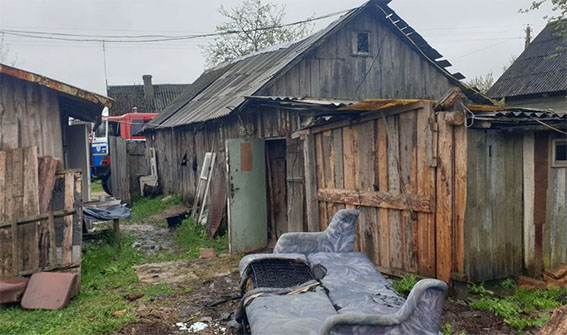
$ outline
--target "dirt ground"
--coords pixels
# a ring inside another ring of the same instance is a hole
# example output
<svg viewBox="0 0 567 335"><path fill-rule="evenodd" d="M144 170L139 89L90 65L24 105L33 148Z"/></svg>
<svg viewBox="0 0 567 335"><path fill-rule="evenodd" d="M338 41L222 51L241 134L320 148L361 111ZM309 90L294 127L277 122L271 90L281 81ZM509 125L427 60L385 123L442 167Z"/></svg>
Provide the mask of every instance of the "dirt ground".
<svg viewBox="0 0 567 335"><path fill-rule="evenodd" d="M129 324L113 334L143 335L148 334L220 334L246 334L233 320L239 301L239 293L238 256L220 255L211 259L185 260L142 265L134 268L141 281L154 284L167 283L179 293L169 296L159 296L143 303L137 301L133 302L139 321ZM449 298L445 304L442 324L451 324L454 335L464 330L467 335L505 335L518 334L515 330L506 325L502 319L488 312L472 309L466 302ZM135 225L126 225L121 229L136 237L132 246L151 256L163 251L175 252L170 229L150 225L139 224ZM189 327L198 322L207 326L203 331L191 331ZM535 334L526 331L525 334Z"/></svg>

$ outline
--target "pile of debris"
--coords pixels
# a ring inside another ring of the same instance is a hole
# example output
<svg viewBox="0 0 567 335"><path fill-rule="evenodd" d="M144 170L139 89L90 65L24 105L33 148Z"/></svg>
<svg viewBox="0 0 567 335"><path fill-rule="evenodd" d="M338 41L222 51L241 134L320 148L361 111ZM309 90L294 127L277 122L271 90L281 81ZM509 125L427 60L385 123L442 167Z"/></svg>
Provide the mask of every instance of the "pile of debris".
<svg viewBox="0 0 567 335"><path fill-rule="evenodd" d="M560 265L543 273L542 280L539 280L527 277L519 277L517 283L519 287L524 287L536 289L563 288L567 288L567 265Z"/></svg>

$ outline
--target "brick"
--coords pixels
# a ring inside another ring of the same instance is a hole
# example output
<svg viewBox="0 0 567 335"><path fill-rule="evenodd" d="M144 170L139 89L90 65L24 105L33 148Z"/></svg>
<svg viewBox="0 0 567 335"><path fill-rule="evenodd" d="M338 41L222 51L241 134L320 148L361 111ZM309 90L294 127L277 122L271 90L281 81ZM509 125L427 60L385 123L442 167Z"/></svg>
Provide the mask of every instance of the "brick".
<svg viewBox="0 0 567 335"><path fill-rule="evenodd" d="M215 252L214 248L209 248L205 249L201 249L200 252L200 258L214 258L215 256Z"/></svg>
<svg viewBox="0 0 567 335"><path fill-rule="evenodd" d="M567 265L560 265L552 269L547 270L544 274L554 279L560 279L566 277L567 277Z"/></svg>

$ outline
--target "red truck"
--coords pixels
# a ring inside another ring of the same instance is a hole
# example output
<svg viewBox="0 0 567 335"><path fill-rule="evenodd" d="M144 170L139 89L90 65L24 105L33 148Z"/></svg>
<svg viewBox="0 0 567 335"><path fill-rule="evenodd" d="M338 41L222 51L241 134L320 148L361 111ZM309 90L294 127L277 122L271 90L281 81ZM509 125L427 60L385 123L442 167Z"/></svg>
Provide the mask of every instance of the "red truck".
<svg viewBox="0 0 567 335"><path fill-rule="evenodd" d="M130 113L119 116L112 116L104 117L104 125L108 131L107 132L107 140L109 135L112 136L121 137L128 141L145 141L146 137L138 135L138 132L148 123L158 115L158 113ZM102 164L106 165L99 170L106 172L104 174L99 176L102 180L102 185L105 192L111 195L111 182L110 157L109 155L103 158Z"/></svg>

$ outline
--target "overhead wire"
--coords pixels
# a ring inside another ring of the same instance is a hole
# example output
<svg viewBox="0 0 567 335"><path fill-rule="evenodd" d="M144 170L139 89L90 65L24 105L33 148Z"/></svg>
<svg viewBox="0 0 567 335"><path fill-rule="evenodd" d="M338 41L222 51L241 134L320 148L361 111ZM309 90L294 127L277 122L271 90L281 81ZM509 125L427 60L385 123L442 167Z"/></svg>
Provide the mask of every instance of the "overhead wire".
<svg viewBox="0 0 567 335"><path fill-rule="evenodd" d="M352 9L348 9L324 15L284 24L265 27L261 27L252 29L234 30L219 32L199 34L177 35L103 35L81 34L20 30L0 29L0 33L8 35L38 39L43 39L63 41L86 42L127 43L148 43L170 41L175 41L188 40L209 37L216 37L244 33L249 33L277 29L313 22L329 18L342 14Z"/></svg>

